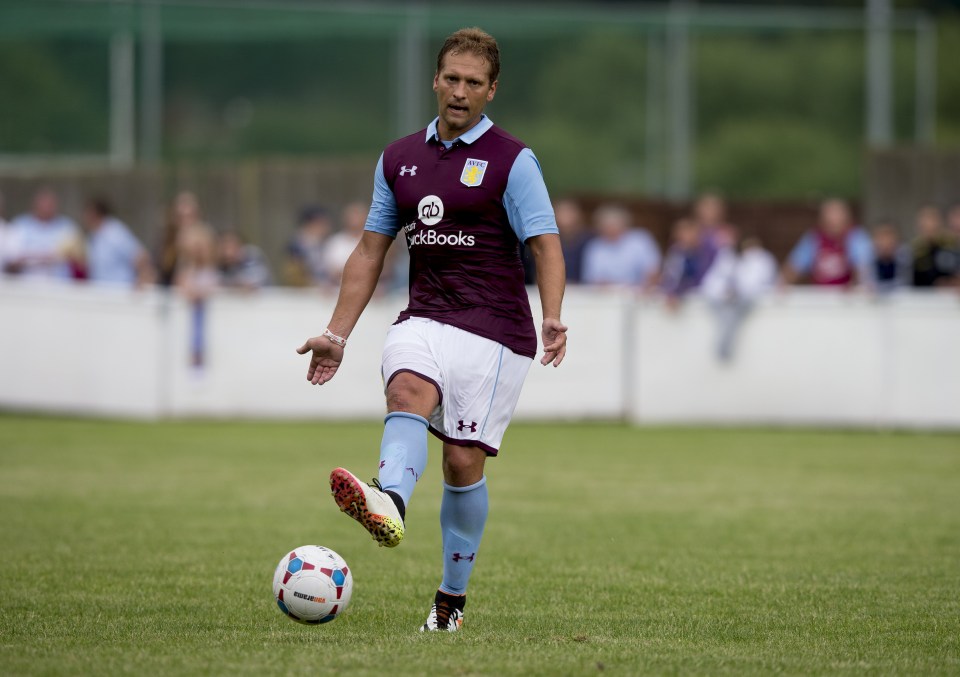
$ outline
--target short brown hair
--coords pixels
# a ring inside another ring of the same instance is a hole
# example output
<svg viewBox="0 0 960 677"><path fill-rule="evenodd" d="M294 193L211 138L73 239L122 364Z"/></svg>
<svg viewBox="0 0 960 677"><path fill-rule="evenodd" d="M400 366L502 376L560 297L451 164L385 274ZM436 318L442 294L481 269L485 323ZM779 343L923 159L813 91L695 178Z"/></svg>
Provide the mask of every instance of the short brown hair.
<svg viewBox="0 0 960 677"><path fill-rule="evenodd" d="M490 77L490 83L497 81L500 70L500 51L496 40L480 28L473 27L461 29L448 36L438 54L437 61L437 74L441 69L444 57L449 53L456 54L467 52L480 57L486 61L489 67Z"/></svg>

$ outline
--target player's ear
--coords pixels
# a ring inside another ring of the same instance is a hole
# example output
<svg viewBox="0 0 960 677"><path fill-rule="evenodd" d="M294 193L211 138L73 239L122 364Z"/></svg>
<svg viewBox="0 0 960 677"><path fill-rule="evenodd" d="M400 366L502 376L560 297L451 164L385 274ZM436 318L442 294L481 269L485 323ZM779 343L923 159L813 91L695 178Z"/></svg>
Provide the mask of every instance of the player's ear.
<svg viewBox="0 0 960 677"><path fill-rule="evenodd" d="M494 81L491 85L488 93L486 98L487 102L491 102L494 98L498 83L498 81Z"/></svg>
<svg viewBox="0 0 960 677"><path fill-rule="evenodd" d="M439 81L439 71L436 72L433 82L433 90L435 93L438 89Z"/></svg>

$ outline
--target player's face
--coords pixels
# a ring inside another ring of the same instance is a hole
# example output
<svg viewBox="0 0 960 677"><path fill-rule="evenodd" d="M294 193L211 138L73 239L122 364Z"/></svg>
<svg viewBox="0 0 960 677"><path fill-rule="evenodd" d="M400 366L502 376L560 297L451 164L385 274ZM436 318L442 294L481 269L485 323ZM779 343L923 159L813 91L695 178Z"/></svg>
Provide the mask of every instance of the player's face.
<svg viewBox="0 0 960 677"><path fill-rule="evenodd" d="M437 96L439 111L438 131L442 140L451 141L470 129L478 123L486 104L493 100L497 85L496 81L490 82L489 64L483 58L471 53L464 52L456 54L449 53L444 56L440 69L435 76L433 88Z"/></svg>

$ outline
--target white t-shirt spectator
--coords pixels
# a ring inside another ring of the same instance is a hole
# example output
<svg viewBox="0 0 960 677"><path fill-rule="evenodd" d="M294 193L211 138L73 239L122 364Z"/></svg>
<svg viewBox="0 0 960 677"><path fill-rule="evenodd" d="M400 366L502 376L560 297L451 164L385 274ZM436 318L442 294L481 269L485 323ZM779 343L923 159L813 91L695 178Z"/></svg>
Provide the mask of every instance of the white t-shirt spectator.
<svg viewBox="0 0 960 677"><path fill-rule="evenodd" d="M144 248L124 223L113 217L107 217L96 231L89 235L87 241L87 261L89 281L96 284L107 284L127 286L133 286L137 279L137 261L144 252Z"/></svg>
<svg viewBox="0 0 960 677"><path fill-rule="evenodd" d="M8 234L7 263L20 263L19 275L25 278L67 280L73 278L68 259L68 252L80 240L79 228L73 220L61 214L48 221L43 221L28 213L17 217L12 221Z"/></svg>
<svg viewBox="0 0 960 677"><path fill-rule="evenodd" d="M660 252L656 243L646 230L634 229L625 233L615 241L597 237L587 243L583 252L583 262L582 281L587 284L606 285L624 285L633 286L645 284L658 269L660 261Z"/></svg>
<svg viewBox="0 0 960 677"><path fill-rule="evenodd" d="M771 253L760 247L750 247L738 256L731 248L724 248L719 251L713 263L705 276L701 286L702 293L709 300L719 302L734 300L750 302L755 301L773 288L777 277L777 262Z"/></svg>

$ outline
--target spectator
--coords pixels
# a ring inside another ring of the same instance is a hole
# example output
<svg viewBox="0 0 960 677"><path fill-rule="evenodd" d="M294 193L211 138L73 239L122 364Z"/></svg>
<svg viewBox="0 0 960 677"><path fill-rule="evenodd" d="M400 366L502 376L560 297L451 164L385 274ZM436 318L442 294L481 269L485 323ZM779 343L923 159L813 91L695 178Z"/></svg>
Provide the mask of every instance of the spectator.
<svg viewBox="0 0 960 677"><path fill-rule="evenodd" d="M5 207L3 194L0 192L0 279L6 269L7 253L11 245L10 229L9 225L5 218Z"/></svg>
<svg viewBox="0 0 960 677"><path fill-rule="evenodd" d="M698 198L693 207L693 219L700 231L701 247L700 262L705 272L711 265L715 256L725 242L729 241L731 237L735 237L735 229L727 221L726 214L727 210L726 203L720 195L715 193L705 193Z"/></svg>
<svg viewBox="0 0 960 677"><path fill-rule="evenodd" d="M217 241L217 259L220 283L223 287L244 290L255 290L270 283L270 273L261 250L256 246L245 243L237 233L230 231L222 232Z"/></svg>
<svg viewBox="0 0 960 677"><path fill-rule="evenodd" d="M560 234L562 251L564 256L566 280L568 284L579 284L582 280L582 265L584 249L591 236L583 211L578 203L574 200L566 198L554 203L553 208ZM536 270L535 261L528 249L524 247L523 256L525 284L530 285L536 284Z"/></svg>
<svg viewBox="0 0 960 677"><path fill-rule="evenodd" d="M31 212L15 218L11 224L8 234L8 249L5 266L8 272L31 278L41 278L66 281L80 276L82 256L82 243L79 229L73 220L59 213L59 199L52 189L45 187L35 193Z"/></svg>
<svg viewBox="0 0 960 677"><path fill-rule="evenodd" d="M104 199L95 198L88 201L84 208L82 222L87 233L86 254L87 280L97 284L121 285L129 287L146 285L153 281L153 269L147 252L127 226L113 215L110 206Z"/></svg>
<svg viewBox="0 0 960 677"><path fill-rule="evenodd" d="M939 209L933 206L925 206L918 211L916 221L917 234L912 243L913 287L948 286L954 284L960 271L960 255L957 237L944 228L943 217Z"/></svg>
<svg viewBox="0 0 960 677"><path fill-rule="evenodd" d="M206 318L207 300L217 288L218 282L215 255L215 245L212 231L198 220L185 222L180 226L177 242L175 284L178 291L184 296L191 306L190 348L192 365L198 374L202 372L207 360L206 341Z"/></svg>
<svg viewBox="0 0 960 677"><path fill-rule="evenodd" d="M325 285L328 279L325 258L325 251L332 229L332 224L328 212L320 206L308 206L301 211L298 222L298 230L287 246L283 274L284 282L288 285L298 287Z"/></svg>
<svg viewBox="0 0 960 677"><path fill-rule="evenodd" d="M584 246L582 264L582 283L597 285L643 286L649 284L656 272L660 261L660 252L655 242L648 232L641 228L633 228L631 214L623 207L612 203L599 206L593 216L596 236Z"/></svg>
<svg viewBox="0 0 960 677"><path fill-rule="evenodd" d="M887 293L910 283L910 252L900 245L897 229L892 224L884 223L873 230L873 259L870 268L871 285L878 293Z"/></svg>
<svg viewBox="0 0 960 677"><path fill-rule="evenodd" d="M344 266L359 242L363 233L369 210L369 206L359 202L354 202L345 206L341 214L341 229L330 237L325 252L325 263L328 279L333 284L339 286Z"/></svg>
<svg viewBox="0 0 960 677"><path fill-rule="evenodd" d="M566 268L566 279L568 283L577 284L583 281L583 260L586 247L591 238L591 234L582 209L578 203L571 199L561 199L554 204L555 217L559 229Z"/></svg>
<svg viewBox="0 0 960 677"><path fill-rule="evenodd" d="M948 230L955 238L960 239L960 203L957 203L950 207L947 213L947 226Z"/></svg>
<svg viewBox="0 0 960 677"><path fill-rule="evenodd" d="M773 255L765 249L758 238L744 238L738 255L735 244L735 229L728 226L717 231L717 254L702 281L702 293L715 313L718 325L717 357L722 361L728 361L732 358L736 338L741 326L758 299L770 291L776 282L777 272L777 262Z"/></svg>
<svg viewBox="0 0 960 677"><path fill-rule="evenodd" d="M169 209L158 257L159 275L160 284L168 287L176 283L179 265L179 258L183 249L183 240L197 240L195 231L206 231L198 238L213 241L212 229L203 221L198 200L193 192L183 191L176 196Z"/></svg>
<svg viewBox="0 0 960 677"><path fill-rule="evenodd" d="M716 254L718 245L734 235L732 229L725 228L714 233L715 244L706 247L701 229L696 221L684 218L675 223L672 235L673 242L668 250L664 260L659 287L666 295L670 305L675 306L683 296L700 285Z"/></svg>
<svg viewBox="0 0 960 677"><path fill-rule="evenodd" d="M792 250L783 269L783 279L786 284L794 284L802 278L807 278L816 286L848 286L867 279L872 258L872 246L868 234L854 223L849 206L840 199L828 199L821 204L817 228L806 233Z"/></svg>

